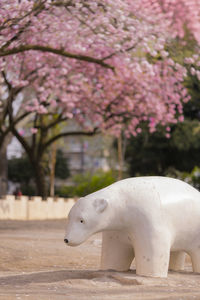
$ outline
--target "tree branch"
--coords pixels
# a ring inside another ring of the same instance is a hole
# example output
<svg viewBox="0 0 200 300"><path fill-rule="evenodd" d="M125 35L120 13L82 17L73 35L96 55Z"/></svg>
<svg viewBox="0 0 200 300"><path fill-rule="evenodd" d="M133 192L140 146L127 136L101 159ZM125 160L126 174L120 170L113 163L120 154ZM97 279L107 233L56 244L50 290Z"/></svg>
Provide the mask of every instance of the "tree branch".
<svg viewBox="0 0 200 300"><path fill-rule="evenodd" d="M14 126L16 125L27 116L31 114L33 112L27 112L23 114L18 117L17 119L13 120L13 123L8 126L4 132L1 130L0 131L1 131L3 132L5 136L11 131L13 125Z"/></svg>
<svg viewBox="0 0 200 300"><path fill-rule="evenodd" d="M62 137L73 136L79 136L83 135L86 136L92 136L101 132L98 132L98 128L94 128L93 131L87 131L89 132L83 131L77 131L65 132L58 134L55 136L54 136L47 141L43 146L43 150L44 150L51 144L57 140Z"/></svg>
<svg viewBox="0 0 200 300"><path fill-rule="evenodd" d="M11 55L24 52L27 51L35 51L48 52L59 55L69 58L83 61L91 63L94 63L106 68L111 69L114 71L114 67L108 64L103 62L101 59L97 59L89 56L78 54L74 54L61 49L52 48L51 46L33 45L20 45L22 46L11 48L13 49L8 49L4 50L0 49L0 57L8 56Z"/></svg>
<svg viewBox="0 0 200 300"><path fill-rule="evenodd" d="M28 12L23 16L21 17L8 20L5 21L8 22L8 21L12 24L8 26L11 27L16 24L19 24L20 20L21 21L30 15L34 12L36 12L32 15L37 16L44 8L44 3L47 1L46 0L42 1L39 1L35 3L32 10ZM31 23L30 19L14 36L3 45L2 50L10 46L13 41L17 40L24 31ZM0 30L4 29L4 25L3 28L1 25Z"/></svg>
<svg viewBox="0 0 200 300"><path fill-rule="evenodd" d="M138 42L142 41L142 38L139 38L138 41L131 46L123 50L122 49L115 51L103 58L102 57L102 61L103 61L107 60L120 53L123 53L123 51L126 52L128 52L136 48L136 46L140 43Z"/></svg>
<svg viewBox="0 0 200 300"><path fill-rule="evenodd" d="M18 132L14 126L12 126L12 132L13 134L18 140L22 145L23 147L26 151L30 158L31 158L32 154L31 148L30 147L26 141Z"/></svg>
<svg viewBox="0 0 200 300"><path fill-rule="evenodd" d="M45 126L41 127L40 124L38 127L36 124L35 128L42 129L47 131L51 128L58 124L59 124L68 120L68 119L67 117L63 118L62 117L61 113L53 122L44 127Z"/></svg>

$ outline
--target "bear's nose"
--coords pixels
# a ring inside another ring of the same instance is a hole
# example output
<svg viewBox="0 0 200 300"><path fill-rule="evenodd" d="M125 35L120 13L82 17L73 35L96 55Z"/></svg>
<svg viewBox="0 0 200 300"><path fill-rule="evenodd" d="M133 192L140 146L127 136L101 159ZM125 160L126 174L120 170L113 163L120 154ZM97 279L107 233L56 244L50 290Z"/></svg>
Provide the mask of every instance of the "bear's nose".
<svg viewBox="0 0 200 300"><path fill-rule="evenodd" d="M68 243L68 239L64 239L64 242L67 243Z"/></svg>

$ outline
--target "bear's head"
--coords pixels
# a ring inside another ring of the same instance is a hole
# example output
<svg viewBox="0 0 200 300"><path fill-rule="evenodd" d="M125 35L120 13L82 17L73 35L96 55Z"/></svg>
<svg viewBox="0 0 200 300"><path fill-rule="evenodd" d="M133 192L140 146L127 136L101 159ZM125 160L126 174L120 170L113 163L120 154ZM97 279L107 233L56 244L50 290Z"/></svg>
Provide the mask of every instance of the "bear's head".
<svg viewBox="0 0 200 300"><path fill-rule="evenodd" d="M82 243L86 240L93 234L102 231L106 227L107 223L107 219L106 210L109 203L104 199L98 199L90 198L84 197L86 198L80 198L72 208L70 211L67 222L66 234L64 239L65 243L71 246L76 246Z"/></svg>

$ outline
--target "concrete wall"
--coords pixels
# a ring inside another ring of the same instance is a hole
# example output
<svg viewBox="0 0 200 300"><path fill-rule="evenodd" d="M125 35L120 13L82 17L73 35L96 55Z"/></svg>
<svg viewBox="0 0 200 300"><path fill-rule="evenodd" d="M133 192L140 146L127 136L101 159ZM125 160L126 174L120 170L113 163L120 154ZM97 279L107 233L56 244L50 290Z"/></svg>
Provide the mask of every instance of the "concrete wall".
<svg viewBox="0 0 200 300"><path fill-rule="evenodd" d="M24 196L19 197L19 199L15 199L15 196L9 195L0 200L0 220L10 219L11 220L36 220L55 219L59 219L66 218L72 206L74 205L75 201L74 199L69 199L59 198L55 199L50 197L43 201L41 197L34 197L30 200L28 197Z"/></svg>

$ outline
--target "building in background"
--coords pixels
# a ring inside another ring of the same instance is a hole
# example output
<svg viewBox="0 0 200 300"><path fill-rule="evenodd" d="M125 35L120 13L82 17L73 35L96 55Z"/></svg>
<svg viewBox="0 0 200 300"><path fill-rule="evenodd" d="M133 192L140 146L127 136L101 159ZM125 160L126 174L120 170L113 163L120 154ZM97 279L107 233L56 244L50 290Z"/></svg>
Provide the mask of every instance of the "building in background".
<svg viewBox="0 0 200 300"><path fill-rule="evenodd" d="M61 149L65 155L68 159L69 167L71 175L79 174L81 173L88 172L93 173L97 170L108 171L114 167L114 162L116 162L116 151L113 147L113 139L110 137L108 137L101 135L91 137L79 136L73 136L65 138L64 146L62 145Z"/></svg>

